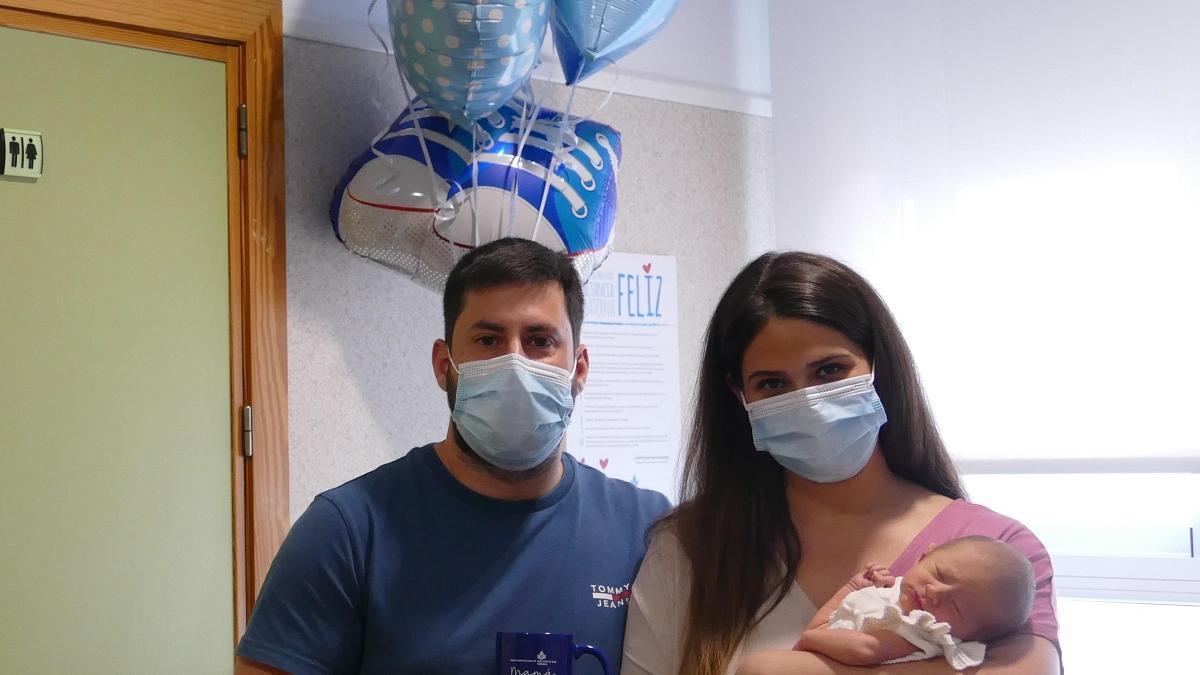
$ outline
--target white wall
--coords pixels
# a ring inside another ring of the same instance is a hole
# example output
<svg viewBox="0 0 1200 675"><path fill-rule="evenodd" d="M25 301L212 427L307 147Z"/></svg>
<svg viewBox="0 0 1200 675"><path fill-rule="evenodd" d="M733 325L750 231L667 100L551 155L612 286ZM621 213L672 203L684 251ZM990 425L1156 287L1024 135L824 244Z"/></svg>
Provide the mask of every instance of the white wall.
<svg viewBox="0 0 1200 675"><path fill-rule="evenodd" d="M682 0L673 18L657 37L620 61L618 77L609 71L584 81L586 87L656 99L764 116L771 115L767 0ZM371 0L283 0L285 36L376 51L381 48L367 27L367 10ZM535 76L548 81L563 81L549 37L542 52L543 64ZM387 38L386 0L380 0L372 19L379 33Z"/></svg>
<svg viewBox="0 0 1200 675"><path fill-rule="evenodd" d="M294 520L317 494L444 435L448 417L444 394L438 389L430 369L431 343L442 334L440 297L376 263L349 253L335 238L328 219L328 200L348 164L400 110L397 74L383 54L289 38L284 43L287 198L289 391L291 514ZM772 246L769 119L617 94L597 117L622 132L623 152L614 250L677 256L679 267L681 391L689 401L705 324L723 287L750 257ZM574 111L584 113L595 110L604 96L595 91L580 91Z"/></svg>
<svg viewBox="0 0 1200 675"><path fill-rule="evenodd" d="M879 0L800 2L773 0L771 8L777 228L780 246L830 252L867 274L891 304L909 338L952 452L965 459L1169 457L1163 466L1197 468L1200 451L1190 424L1198 405L1200 324L1194 295L1200 288L1200 124L1200 4L1192 0L1013 0L982 2L955 0Z"/></svg>

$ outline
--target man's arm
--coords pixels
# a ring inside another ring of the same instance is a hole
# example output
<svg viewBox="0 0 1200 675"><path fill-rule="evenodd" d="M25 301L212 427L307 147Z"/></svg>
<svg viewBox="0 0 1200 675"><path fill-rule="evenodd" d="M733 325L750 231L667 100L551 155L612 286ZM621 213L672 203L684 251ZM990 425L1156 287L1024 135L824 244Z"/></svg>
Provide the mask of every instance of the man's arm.
<svg viewBox="0 0 1200 675"><path fill-rule="evenodd" d="M292 528L272 563L236 654L249 662L267 665L289 673L357 672L362 649L362 628L360 616L363 572L353 535L336 504L326 497L318 496Z"/></svg>
<svg viewBox="0 0 1200 675"><path fill-rule="evenodd" d="M819 628L805 631L794 649L822 654L848 665L867 666L906 656L917 650L912 644L892 631L879 631L863 632L852 630L844 630Z"/></svg>
<svg viewBox="0 0 1200 675"><path fill-rule="evenodd" d="M884 675L955 675L960 672L972 675L1060 675L1059 652L1049 640L1030 634L1019 634L989 643L985 662L982 666L964 671L956 671L943 659L864 667L849 666L823 655L808 652L764 651L745 659L737 675Z"/></svg>
<svg viewBox="0 0 1200 675"><path fill-rule="evenodd" d="M286 671L282 670L238 656L235 659L235 675L289 675Z"/></svg>

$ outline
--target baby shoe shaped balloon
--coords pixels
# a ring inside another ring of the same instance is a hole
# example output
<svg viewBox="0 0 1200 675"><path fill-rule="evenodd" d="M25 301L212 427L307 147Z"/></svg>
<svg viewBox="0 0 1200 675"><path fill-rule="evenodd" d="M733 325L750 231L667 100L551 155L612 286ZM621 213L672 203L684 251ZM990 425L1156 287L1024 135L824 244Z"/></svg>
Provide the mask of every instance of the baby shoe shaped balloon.
<svg viewBox="0 0 1200 675"><path fill-rule="evenodd" d="M353 162L335 192L330 214L337 236L350 250L406 274L437 292L444 287L445 277L461 255L473 247L508 235L531 239L570 256L584 282L610 253L616 216L617 178L621 149L619 132L595 121L575 121L573 133L563 134L553 174L550 169L555 140L560 137L560 113L545 109L535 118L516 100L479 120L474 126L477 165L472 166L472 131L418 102L407 108L375 145ZM423 137L430 161L427 165L421 143ZM521 148L522 130L528 133Z"/></svg>

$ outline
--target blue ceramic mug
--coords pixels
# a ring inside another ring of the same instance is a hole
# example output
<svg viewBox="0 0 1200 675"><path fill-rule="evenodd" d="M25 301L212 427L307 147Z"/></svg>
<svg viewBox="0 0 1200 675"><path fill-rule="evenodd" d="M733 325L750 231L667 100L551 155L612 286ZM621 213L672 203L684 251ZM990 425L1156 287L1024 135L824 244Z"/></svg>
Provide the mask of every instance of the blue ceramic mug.
<svg viewBox="0 0 1200 675"><path fill-rule="evenodd" d="M599 660L606 675L612 675L604 652L591 645L575 644L573 634L498 632L496 638L496 653L497 675L572 675L574 660L585 654L590 654Z"/></svg>

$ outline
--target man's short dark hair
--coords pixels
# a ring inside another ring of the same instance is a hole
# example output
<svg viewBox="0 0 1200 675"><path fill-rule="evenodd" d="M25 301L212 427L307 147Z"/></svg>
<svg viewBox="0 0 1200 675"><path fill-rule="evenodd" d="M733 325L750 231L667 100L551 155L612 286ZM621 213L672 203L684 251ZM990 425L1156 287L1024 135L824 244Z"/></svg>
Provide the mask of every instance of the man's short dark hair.
<svg viewBox="0 0 1200 675"><path fill-rule="evenodd" d="M467 291L491 288L507 285L528 285L555 281L562 287L572 334L573 344L577 346L579 342L584 303L581 281L575 268L569 258L531 240L518 238L502 238L475 248L458 261L448 276L443 296L444 338L450 344L454 326L463 309Z"/></svg>

